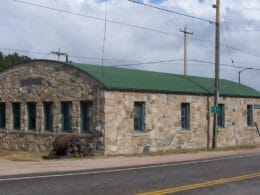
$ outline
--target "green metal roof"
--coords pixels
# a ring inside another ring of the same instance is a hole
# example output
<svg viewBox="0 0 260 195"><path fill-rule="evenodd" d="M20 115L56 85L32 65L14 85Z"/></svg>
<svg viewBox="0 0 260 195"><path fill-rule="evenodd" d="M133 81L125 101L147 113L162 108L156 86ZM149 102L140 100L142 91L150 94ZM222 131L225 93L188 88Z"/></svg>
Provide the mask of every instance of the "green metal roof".
<svg viewBox="0 0 260 195"><path fill-rule="evenodd" d="M183 94L212 95L214 94L214 79L205 77L187 76L165 73L156 72L139 70L111 67L103 66L103 68L100 66L83 64L73 63L68 64L85 72L90 75L101 83L106 89L111 90L138 91L162 92ZM255 97L260 98L260 92L247 86L243 85L230 81L221 79L219 84L221 96L240 97Z"/></svg>

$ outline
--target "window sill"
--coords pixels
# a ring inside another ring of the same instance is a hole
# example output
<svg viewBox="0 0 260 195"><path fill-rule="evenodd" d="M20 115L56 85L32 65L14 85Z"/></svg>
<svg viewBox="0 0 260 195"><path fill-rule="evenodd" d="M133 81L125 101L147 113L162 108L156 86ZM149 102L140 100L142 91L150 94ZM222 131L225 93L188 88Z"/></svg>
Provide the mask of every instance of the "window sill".
<svg viewBox="0 0 260 195"><path fill-rule="evenodd" d="M74 134L74 132L70 131L61 131L56 133L65 134Z"/></svg>
<svg viewBox="0 0 260 195"><path fill-rule="evenodd" d="M16 134L31 135L44 135L42 136L47 135L47 136L62 135L76 135L83 138L87 137L91 137L91 134L83 134L71 133L57 132L41 131L31 131L25 130L27 131L18 130L14 130L0 129L0 133L12 134Z"/></svg>
<svg viewBox="0 0 260 195"><path fill-rule="evenodd" d="M195 130L186 129L182 129L178 132L181 134L184 134L195 133Z"/></svg>
<svg viewBox="0 0 260 195"><path fill-rule="evenodd" d="M134 131L132 135L134 137L144 136L148 135L148 133L139 131Z"/></svg>
<svg viewBox="0 0 260 195"><path fill-rule="evenodd" d="M93 132L80 132L81 135L93 135Z"/></svg>
<svg viewBox="0 0 260 195"><path fill-rule="evenodd" d="M227 131L228 129L224 127L219 127L218 126L217 131L221 132L222 131Z"/></svg>
<svg viewBox="0 0 260 195"><path fill-rule="evenodd" d="M12 129L9 131L22 132L24 131L21 129Z"/></svg>
<svg viewBox="0 0 260 195"><path fill-rule="evenodd" d="M31 131L25 130L27 131L14 129L9 130L5 129L0 129L1 132L4 132L8 134L38 134L43 132L39 131Z"/></svg>
<svg viewBox="0 0 260 195"><path fill-rule="evenodd" d="M33 132L39 132L35 129L29 129L26 131Z"/></svg>

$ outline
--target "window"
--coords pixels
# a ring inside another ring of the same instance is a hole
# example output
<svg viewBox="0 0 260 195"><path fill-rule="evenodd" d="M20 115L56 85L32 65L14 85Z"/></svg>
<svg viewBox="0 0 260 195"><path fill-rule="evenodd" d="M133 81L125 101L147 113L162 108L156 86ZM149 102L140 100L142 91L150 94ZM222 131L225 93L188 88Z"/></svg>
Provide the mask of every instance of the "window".
<svg viewBox="0 0 260 195"><path fill-rule="evenodd" d="M81 129L81 133L91 133L93 130L93 102L85 101L83 102L81 102Z"/></svg>
<svg viewBox="0 0 260 195"><path fill-rule="evenodd" d="M61 102L61 126L62 124L61 128L62 132L72 132L72 115L71 117L72 111L72 103L70 102Z"/></svg>
<svg viewBox="0 0 260 195"><path fill-rule="evenodd" d="M253 106L251 105L247 105L247 125L248 127L252 127L253 125Z"/></svg>
<svg viewBox="0 0 260 195"><path fill-rule="evenodd" d="M224 108L225 110L224 104L220 104L218 105L219 107L219 112L217 118L218 123L218 127L223 128L225 127L225 115Z"/></svg>
<svg viewBox="0 0 260 195"><path fill-rule="evenodd" d="M0 127L1 129L5 129L6 127L6 104L4 103L0 103Z"/></svg>
<svg viewBox="0 0 260 195"><path fill-rule="evenodd" d="M28 102L30 103L27 103L27 108L28 124L28 130L32 130L35 131L36 129L36 103L32 102Z"/></svg>
<svg viewBox="0 0 260 195"><path fill-rule="evenodd" d="M143 102L134 102L134 130L137 131L144 132L145 126L145 103Z"/></svg>
<svg viewBox="0 0 260 195"><path fill-rule="evenodd" d="M45 102L43 103L44 111L44 130L47 131L53 131L53 102Z"/></svg>
<svg viewBox="0 0 260 195"><path fill-rule="evenodd" d="M12 103L13 119L13 129L16 130L20 130L21 126L20 116L21 108L21 104L19 103Z"/></svg>
<svg viewBox="0 0 260 195"><path fill-rule="evenodd" d="M182 129L184 130L188 130L190 127L190 104L188 103L182 103L181 106L181 121Z"/></svg>

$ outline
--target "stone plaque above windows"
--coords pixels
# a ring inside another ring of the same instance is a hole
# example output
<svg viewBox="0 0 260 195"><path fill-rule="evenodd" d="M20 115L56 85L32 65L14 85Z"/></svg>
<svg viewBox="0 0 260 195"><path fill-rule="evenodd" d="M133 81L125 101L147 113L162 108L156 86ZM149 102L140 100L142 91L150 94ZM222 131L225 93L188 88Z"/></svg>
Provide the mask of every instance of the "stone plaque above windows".
<svg viewBox="0 0 260 195"><path fill-rule="evenodd" d="M38 77L30 77L23 79L20 81L20 83L21 86L30 85L42 85L43 79L44 78Z"/></svg>

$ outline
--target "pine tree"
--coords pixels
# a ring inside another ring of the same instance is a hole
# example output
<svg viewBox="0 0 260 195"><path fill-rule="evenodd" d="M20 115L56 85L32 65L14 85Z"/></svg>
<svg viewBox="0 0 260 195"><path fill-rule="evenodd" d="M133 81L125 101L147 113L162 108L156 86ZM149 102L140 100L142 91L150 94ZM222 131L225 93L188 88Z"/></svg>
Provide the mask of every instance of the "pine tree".
<svg viewBox="0 0 260 195"><path fill-rule="evenodd" d="M33 60L30 57L26 56L19 56L17 53L11 54L6 55L6 56L1 53L3 52L0 52L0 70L6 68L11 65L23 62Z"/></svg>

